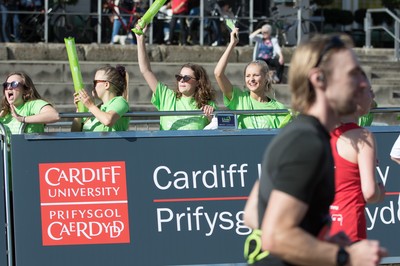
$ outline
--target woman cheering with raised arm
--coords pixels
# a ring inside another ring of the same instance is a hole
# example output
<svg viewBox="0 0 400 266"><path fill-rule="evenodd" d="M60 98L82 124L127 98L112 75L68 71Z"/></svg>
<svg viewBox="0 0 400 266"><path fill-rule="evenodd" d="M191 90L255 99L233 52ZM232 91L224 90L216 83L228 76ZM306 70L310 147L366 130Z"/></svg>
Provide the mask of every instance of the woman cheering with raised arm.
<svg viewBox="0 0 400 266"><path fill-rule="evenodd" d="M212 117L212 113L216 107L214 100L215 98L215 92L211 85L210 80L204 68L198 65L189 63L183 65L180 70L180 73L175 75L177 83L177 89L174 91L170 89L164 84L159 81L151 69L150 62L148 58L145 46L145 36L144 35L136 35L137 40L138 60L140 70L143 76L153 93L151 101L154 106L160 111L180 111L203 110L204 115L176 116L164 116L160 117L160 130L197 130L202 129L210 123Z"/></svg>
<svg viewBox="0 0 400 266"><path fill-rule="evenodd" d="M231 32L230 41L227 48L221 57L215 68L214 73L217 82L223 94L225 106L232 110L252 110L275 109L286 109L285 106L268 95L272 90L272 81L269 75L269 70L267 64L263 61L259 60L250 62L245 68L244 72L245 76L244 78L245 82L246 90L241 90L238 86L233 86L228 78L225 74L225 70L227 66L229 58L238 42L238 29L236 28ZM238 128L279 128L286 115L284 114L259 115L255 114L249 115L238 115Z"/></svg>

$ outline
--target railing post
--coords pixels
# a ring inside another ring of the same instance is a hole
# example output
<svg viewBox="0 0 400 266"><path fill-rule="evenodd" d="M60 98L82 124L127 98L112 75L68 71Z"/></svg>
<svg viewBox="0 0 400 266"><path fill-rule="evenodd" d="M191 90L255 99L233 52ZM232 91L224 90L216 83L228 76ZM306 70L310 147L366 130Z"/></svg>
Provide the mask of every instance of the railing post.
<svg viewBox="0 0 400 266"><path fill-rule="evenodd" d="M200 24L199 43L202 47L204 44L204 0L201 0L200 3Z"/></svg>
<svg viewBox="0 0 400 266"><path fill-rule="evenodd" d="M368 48L372 48L371 45L371 31L370 27L372 23L371 22L371 14L367 9L366 15L364 19L364 23L365 37L365 47Z"/></svg>
<svg viewBox="0 0 400 266"><path fill-rule="evenodd" d="M48 13L49 5L48 0L45 0L44 5L45 3L44 14L44 38L46 45L48 42L48 29L49 31L48 22Z"/></svg>
<svg viewBox="0 0 400 266"><path fill-rule="evenodd" d="M98 4L97 2L98 7L97 9L98 15L97 32L97 43L100 44L101 42L102 25L102 0L98 0Z"/></svg>
<svg viewBox="0 0 400 266"><path fill-rule="evenodd" d="M14 266L14 250L13 235L12 237L13 232L12 228L13 224L12 220L10 186L10 179L9 172L10 174L9 166L12 164L9 164L9 158L7 134L6 130L3 124L0 123L0 132L1 136L0 137L1 146L3 154L3 174L5 206L6 216L7 252L7 256L8 266Z"/></svg>
<svg viewBox="0 0 400 266"><path fill-rule="evenodd" d="M302 20L302 8L301 3L300 1L297 13L297 45L299 45L303 36L302 35L302 24L301 26Z"/></svg>
<svg viewBox="0 0 400 266"><path fill-rule="evenodd" d="M153 23L150 27L149 25L149 36L148 34L149 40L149 44L153 44L153 31L154 25ZM153 4L153 0L149 0L149 7ZM129 33L133 34L132 32ZM135 26L134 24L133 26Z"/></svg>
<svg viewBox="0 0 400 266"><path fill-rule="evenodd" d="M394 28L395 34L395 43L394 47L395 51L394 50L395 54L395 60L398 61L399 61L400 58L398 57L400 56L399 53L400 52L399 49L399 39L400 41L399 37L400 33L399 32L400 29L399 22L398 20L395 20Z"/></svg>
<svg viewBox="0 0 400 266"><path fill-rule="evenodd" d="M253 31L253 27L254 13L254 0L250 0L249 3L249 33L250 35ZM248 37L249 45L252 45L252 41Z"/></svg>

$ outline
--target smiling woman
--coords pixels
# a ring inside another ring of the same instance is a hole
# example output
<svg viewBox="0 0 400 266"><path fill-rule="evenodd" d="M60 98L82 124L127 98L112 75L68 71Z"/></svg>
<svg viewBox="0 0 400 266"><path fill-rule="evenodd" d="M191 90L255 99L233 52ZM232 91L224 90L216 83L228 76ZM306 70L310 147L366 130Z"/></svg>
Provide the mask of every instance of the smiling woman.
<svg viewBox="0 0 400 266"><path fill-rule="evenodd" d="M211 82L205 69L199 65L188 63L182 66L179 74L175 75L177 83L177 89L174 91L170 89L164 84L159 81L151 69L145 46L145 42L144 35L136 35L138 51L138 61L141 73L149 86L153 93L151 101L154 106L160 111L181 111L202 110L205 115L177 116L164 116L160 117L160 130L199 130L203 129L210 123L214 109L216 109L215 98L215 92L211 85Z"/></svg>
<svg viewBox="0 0 400 266"><path fill-rule="evenodd" d="M49 103L43 100L37 91L30 77L25 72L13 72L7 76L6 80L3 84L3 92L2 103L0 114L0 121L5 127L9 138L11 134L28 133L39 133L44 132L44 125L47 123L52 123L59 120L59 114ZM23 133L24 124L26 125Z"/></svg>
<svg viewBox="0 0 400 266"><path fill-rule="evenodd" d="M231 33L231 37L229 45L221 57L215 68L214 73L217 82L223 94L225 106L232 110L252 110L275 109L287 109L283 104L274 99L272 91L272 80L269 74L269 69L267 64L261 60L251 61L246 67L244 71L246 91L242 90L236 86L233 86L228 78L225 74L225 70L230 56L238 42L237 36L239 28L235 28ZM278 128L283 126L287 123L283 122L291 115L280 114L264 115L240 115L238 118L238 128L246 129L253 128Z"/></svg>

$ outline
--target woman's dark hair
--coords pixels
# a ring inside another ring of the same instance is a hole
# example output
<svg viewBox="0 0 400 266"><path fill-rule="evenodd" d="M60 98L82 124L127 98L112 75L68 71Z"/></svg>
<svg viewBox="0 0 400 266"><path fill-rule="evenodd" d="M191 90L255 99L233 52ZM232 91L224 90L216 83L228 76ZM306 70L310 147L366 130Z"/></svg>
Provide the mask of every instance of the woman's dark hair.
<svg viewBox="0 0 400 266"><path fill-rule="evenodd" d="M106 65L97 69L97 71L104 71L104 74L108 82L109 81L111 85L111 90L118 96L123 96L127 101L128 99L128 92L129 76L124 66L120 65L117 65L114 67L110 65Z"/></svg>
<svg viewBox="0 0 400 266"><path fill-rule="evenodd" d="M5 80L5 82L7 81L10 76L16 75L20 76L22 80L21 85L23 89L22 94L22 98L24 103L32 100L42 99L42 98L39 93L36 89L34 84L31 78L24 72L13 72L8 74ZM4 92L3 94L2 99L2 106L1 108L3 117L4 116L11 112L10 111L10 105L5 96ZM4 89L3 87L3 93Z"/></svg>
<svg viewBox="0 0 400 266"><path fill-rule="evenodd" d="M208 105L209 101L214 101L215 99L215 91L212 86L211 82L205 69L199 65L190 63L189 63L182 65L181 69L186 68L190 68L194 73L195 79L197 80L198 84L196 88L193 96L196 102L199 109L203 106ZM176 89L176 94L177 98L178 98L182 97L182 93L177 90Z"/></svg>

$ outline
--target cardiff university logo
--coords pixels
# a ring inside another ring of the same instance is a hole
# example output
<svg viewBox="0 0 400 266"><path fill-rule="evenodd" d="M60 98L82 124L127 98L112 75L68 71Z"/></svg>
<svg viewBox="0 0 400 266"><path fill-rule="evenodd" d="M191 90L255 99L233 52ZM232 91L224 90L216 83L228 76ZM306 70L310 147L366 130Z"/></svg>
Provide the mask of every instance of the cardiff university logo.
<svg viewBox="0 0 400 266"><path fill-rule="evenodd" d="M47 163L39 164L41 210L42 226L42 241L44 246L61 245L99 244L122 243L130 243L128 206L126 182L126 173L125 162L88 162L66 163Z"/></svg>

